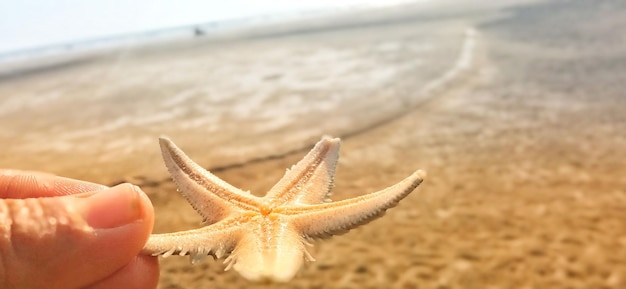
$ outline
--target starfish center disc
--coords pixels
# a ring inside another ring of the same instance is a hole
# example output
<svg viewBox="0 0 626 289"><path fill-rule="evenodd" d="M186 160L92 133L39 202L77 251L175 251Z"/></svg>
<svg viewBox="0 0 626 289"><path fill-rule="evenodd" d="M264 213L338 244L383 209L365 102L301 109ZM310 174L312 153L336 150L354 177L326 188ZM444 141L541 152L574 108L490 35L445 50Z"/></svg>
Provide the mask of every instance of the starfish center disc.
<svg viewBox="0 0 626 289"><path fill-rule="evenodd" d="M272 208L270 206L266 205L262 205L260 208L260 212L263 216L267 216L268 215L272 212Z"/></svg>

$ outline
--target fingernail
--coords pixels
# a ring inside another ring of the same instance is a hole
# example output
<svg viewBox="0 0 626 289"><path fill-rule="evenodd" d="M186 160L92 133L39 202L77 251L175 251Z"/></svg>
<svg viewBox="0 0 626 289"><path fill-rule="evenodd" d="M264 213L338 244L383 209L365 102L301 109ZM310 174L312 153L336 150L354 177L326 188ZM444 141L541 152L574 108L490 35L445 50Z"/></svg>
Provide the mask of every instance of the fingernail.
<svg viewBox="0 0 626 289"><path fill-rule="evenodd" d="M91 194L87 197L80 197L75 199L78 204L77 211L92 228L103 229L119 227L133 222L141 218L142 214L140 203L140 189L134 185L128 184L122 184L111 188Z"/></svg>

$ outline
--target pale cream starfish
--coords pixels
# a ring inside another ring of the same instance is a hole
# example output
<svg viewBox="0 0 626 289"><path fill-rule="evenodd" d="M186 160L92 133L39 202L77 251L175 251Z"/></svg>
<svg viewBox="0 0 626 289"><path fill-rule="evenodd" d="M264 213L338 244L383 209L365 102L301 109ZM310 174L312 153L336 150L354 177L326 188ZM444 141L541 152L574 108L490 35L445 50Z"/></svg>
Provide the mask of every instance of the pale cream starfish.
<svg viewBox="0 0 626 289"><path fill-rule="evenodd" d="M173 254L190 255L193 264L208 255L218 258L225 257L226 270L233 268L246 278L251 280L268 279L279 281L288 281L297 273L304 260L314 260L305 248L312 239L324 238L343 233L382 216L386 210L394 206L416 188L423 180L425 173L419 170L397 184L381 191L337 202L330 201L334 172L338 157L339 139L324 138L299 162L286 172L283 178L263 197L257 197L225 182L204 169L190 159L169 138L161 137L160 143L164 161L180 192L209 225L198 229L172 233L151 235L143 250L144 254L169 256Z"/></svg>

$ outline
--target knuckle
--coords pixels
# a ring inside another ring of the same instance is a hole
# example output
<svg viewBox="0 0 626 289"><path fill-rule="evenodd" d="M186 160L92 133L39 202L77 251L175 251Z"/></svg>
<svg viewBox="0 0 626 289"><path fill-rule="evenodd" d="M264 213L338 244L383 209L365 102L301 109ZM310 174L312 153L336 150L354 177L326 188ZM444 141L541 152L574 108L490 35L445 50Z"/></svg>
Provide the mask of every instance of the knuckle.
<svg viewBox="0 0 626 289"><path fill-rule="evenodd" d="M18 284L27 280L24 269L40 263L48 262L52 258L58 257L53 252L59 252L58 249L72 241L73 237L83 234L91 229L77 213L60 198L31 198L27 199L0 199L0 288L5 284Z"/></svg>

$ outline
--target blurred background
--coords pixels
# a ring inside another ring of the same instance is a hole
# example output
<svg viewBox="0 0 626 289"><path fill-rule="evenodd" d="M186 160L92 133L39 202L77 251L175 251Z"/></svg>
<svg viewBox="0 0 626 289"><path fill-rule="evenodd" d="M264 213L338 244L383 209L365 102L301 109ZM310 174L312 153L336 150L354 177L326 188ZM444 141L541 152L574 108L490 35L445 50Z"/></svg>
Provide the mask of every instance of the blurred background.
<svg viewBox="0 0 626 289"><path fill-rule="evenodd" d="M262 196L323 134L343 138L333 200L345 199L387 187L420 168L428 171L428 178L418 190L377 221L342 236L317 243L312 253L318 261L307 264L289 285L250 283L211 259L193 267L185 257L162 259L160 288L583 288L626 288L626 84L626 1L617 0L549 0L245 1L60 1L3 1L0 8L0 167L44 171L110 185L128 181L142 187L156 206L155 233L200 227L200 218L177 193L161 160L157 137L167 135L195 161L235 186Z"/></svg>

